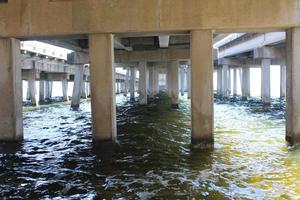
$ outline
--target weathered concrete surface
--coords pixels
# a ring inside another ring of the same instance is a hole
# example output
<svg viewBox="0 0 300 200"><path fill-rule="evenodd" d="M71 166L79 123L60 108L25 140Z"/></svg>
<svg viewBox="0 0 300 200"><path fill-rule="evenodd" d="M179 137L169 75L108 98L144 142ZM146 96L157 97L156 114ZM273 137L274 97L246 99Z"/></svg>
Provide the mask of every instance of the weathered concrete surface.
<svg viewBox="0 0 300 200"><path fill-rule="evenodd" d="M269 59L262 59L261 62L262 63L261 70L261 94L262 102L265 104L270 104L271 102L271 85L270 74L270 70L271 60Z"/></svg>
<svg viewBox="0 0 300 200"><path fill-rule="evenodd" d="M65 80L62 80L62 87L63 99L64 101L68 101L69 100L68 95L68 83L67 79L63 79Z"/></svg>
<svg viewBox="0 0 300 200"><path fill-rule="evenodd" d="M89 33L133 32L149 32L209 29L228 30L262 28L281 28L293 26L299 26L299 10L298 6L299 0L206 0L131 0L129 5L128 1L94 0L28 0L24 1L16 0L9 0L9 2L0 4L0 36L34 36L57 35L67 35Z"/></svg>
<svg viewBox="0 0 300 200"><path fill-rule="evenodd" d="M242 96L242 100L247 100L250 95L250 68L246 66L243 66L241 70L241 88Z"/></svg>
<svg viewBox="0 0 300 200"><path fill-rule="evenodd" d="M192 143L198 144L200 148L204 148L211 147L214 142L214 137L213 132L214 128L213 121L213 71L212 38L212 32L209 30L204 30L200 31L192 31L191 36L191 46L192 68L192 94L191 101L192 123Z"/></svg>
<svg viewBox="0 0 300 200"><path fill-rule="evenodd" d="M281 63L280 70L280 96L281 98L285 98L286 96L286 66L282 64Z"/></svg>
<svg viewBox="0 0 300 200"><path fill-rule="evenodd" d="M171 87L171 106L174 108L178 108L178 107L179 101L178 103L179 97L179 81L178 83L179 75L178 73L179 69L179 62L177 61L172 61L171 64L170 69Z"/></svg>
<svg viewBox="0 0 300 200"><path fill-rule="evenodd" d="M289 29L287 32L286 51L287 49L286 68L286 81L287 79L286 86L286 139L290 144L300 143L300 84L299 80L300 74L300 59L299 61L300 53L300 27L295 29Z"/></svg>
<svg viewBox="0 0 300 200"><path fill-rule="evenodd" d="M78 65L76 66L75 77L73 89L71 105L71 108L75 109L75 110L79 108L80 104L80 100L82 92L83 82L84 66L80 65Z"/></svg>
<svg viewBox="0 0 300 200"><path fill-rule="evenodd" d="M136 69L133 67L131 67L130 70L130 99L133 99L131 100L135 99L135 93L136 77Z"/></svg>
<svg viewBox="0 0 300 200"><path fill-rule="evenodd" d="M0 98L0 140L17 141L23 139L23 129L22 106L22 82L21 78L20 57L20 42L15 39L0 39L0 90L2 98Z"/></svg>
<svg viewBox="0 0 300 200"><path fill-rule="evenodd" d="M142 105L146 105L147 103L147 78L146 80L147 74L147 63L145 62L140 62L139 65L139 92L140 90L139 99L139 103Z"/></svg>
<svg viewBox="0 0 300 200"><path fill-rule="evenodd" d="M90 56L91 64L90 68L91 72L91 96L92 112L93 140L114 140L117 135L116 121L116 117L115 88L115 80L114 76L115 70L113 66L114 61L113 57L113 36L110 34L94 34L89 36Z"/></svg>

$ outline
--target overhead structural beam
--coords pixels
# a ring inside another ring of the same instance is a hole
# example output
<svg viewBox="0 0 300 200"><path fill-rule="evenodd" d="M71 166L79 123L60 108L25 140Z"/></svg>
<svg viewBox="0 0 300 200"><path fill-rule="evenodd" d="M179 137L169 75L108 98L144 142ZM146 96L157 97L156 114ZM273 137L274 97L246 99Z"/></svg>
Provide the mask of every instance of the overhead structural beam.
<svg viewBox="0 0 300 200"><path fill-rule="evenodd" d="M114 41L114 48L117 49L122 49L128 51L132 51L133 50L132 47L127 47L122 44L119 38L115 38Z"/></svg>
<svg viewBox="0 0 300 200"><path fill-rule="evenodd" d="M168 48L169 47L169 43L170 37L169 35L162 35L157 37L159 37L159 42L160 48Z"/></svg>

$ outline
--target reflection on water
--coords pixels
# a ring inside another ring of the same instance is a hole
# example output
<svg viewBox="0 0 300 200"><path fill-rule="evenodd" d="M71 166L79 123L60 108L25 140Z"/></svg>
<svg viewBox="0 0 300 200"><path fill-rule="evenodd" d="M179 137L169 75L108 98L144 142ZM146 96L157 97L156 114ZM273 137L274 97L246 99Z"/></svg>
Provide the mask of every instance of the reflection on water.
<svg viewBox="0 0 300 200"><path fill-rule="evenodd" d="M55 197L93 199L101 198L112 199L124 198L133 199L165 198L170 199L196 199L267 198L300 198L300 150L287 147L284 140L284 111L283 102L277 101L275 105L270 108L262 106L254 100L247 102L228 101L216 100L215 107L215 150L194 150L190 145L190 100L181 100L180 109L176 110L171 109L166 98L157 99L145 107L132 103L122 96L117 97L118 143L93 143L91 137L91 123L90 104L87 100L81 106L81 110L76 112L70 110L68 105L56 105L24 113L25 141L19 144L11 144L1 143L0 148L0 197L23 198L51 198Z"/></svg>

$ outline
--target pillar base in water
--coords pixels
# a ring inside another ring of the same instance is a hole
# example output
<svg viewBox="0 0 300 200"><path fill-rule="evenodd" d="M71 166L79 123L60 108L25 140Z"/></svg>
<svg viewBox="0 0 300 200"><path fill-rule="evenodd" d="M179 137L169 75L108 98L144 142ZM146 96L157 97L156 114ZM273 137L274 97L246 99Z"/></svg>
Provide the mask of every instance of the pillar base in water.
<svg viewBox="0 0 300 200"><path fill-rule="evenodd" d="M293 137L289 136L286 136L285 138L287 142L291 145L300 145L300 135L298 136Z"/></svg>
<svg viewBox="0 0 300 200"><path fill-rule="evenodd" d="M193 139L192 137L191 144L192 142L192 147L196 149L209 149L214 147L214 140L212 139Z"/></svg>
<svg viewBox="0 0 300 200"><path fill-rule="evenodd" d="M79 105L71 105L71 109L74 111L78 111L79 109Z"/></svg>
<svg viewBox="0 0 300 200"><path fill-rule="evenodd" d="M247 101L249 99L246 97L241 97L242 102L243 101Z"/></svg>
<svg viewBox="0 0 300 200"><path fill-rule="evenodd" d="M179 105L177 104L171 104L171 108L178 109L179 107Z"/></svg>

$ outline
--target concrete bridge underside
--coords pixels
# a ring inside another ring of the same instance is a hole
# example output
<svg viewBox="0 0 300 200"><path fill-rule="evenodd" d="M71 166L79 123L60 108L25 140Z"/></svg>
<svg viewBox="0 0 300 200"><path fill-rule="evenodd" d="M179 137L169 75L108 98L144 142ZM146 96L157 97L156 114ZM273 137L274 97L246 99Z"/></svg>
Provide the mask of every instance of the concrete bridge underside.
<svg viewBox="0 0 300 200"><path fill-rule="evenodd" d="M300 91L299 74L300 64L297 58L300 54L300 19L299 0L223 0L174 0L132 0L129 7L127 1L67 0L62 1L56 0L25 1L11 0L6 3L0 3L0 78L0 91L12 101L0 100L0 140L19 140L23 138L21 96L20 40L37 39L53 44L74 50L75 52L69 56L68 64L79 66L90 64L90 72L92 107L93 135L95 140L113 140L117 137L115 99L115 64L130 68L130 76L135 78L135 69L138 68L140 73L139 86L141 104L147 104L147 92L151 87L153 92L157 86L157 74L164 73L154 69L158 66L163 69L167 77L167 90L172 100L172 107L178 107L178 74L182 67L190 73L185 77L190 77L192 124L191 141L203 148L211 147L214 141L213 108L213 76L214 66L218 69L220 64L224 69L222 73L239 61L239 65L261 65L267 81L270 63L284 60L286 67L286 95L287 101L286 140L293 144L300 142ZM216 52L226 47L221 47L217 50L213 49L213 44L222 39L227 32L251 32L262 33L272 31L286 31L286 41L284 47L274 44L224 56L219 60ZM243 67L242 75L246 85L248 81L247 75L248 67ZM136 79L130 82L130 88L135 88ZM259 61L248 62L249 57L254 57ZM268 100L268 88L265 87L266 103ZM246 86L244 93L248 93ZM240 54L239 59L235 57Z"/></svg>

